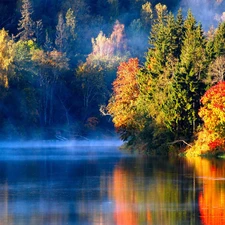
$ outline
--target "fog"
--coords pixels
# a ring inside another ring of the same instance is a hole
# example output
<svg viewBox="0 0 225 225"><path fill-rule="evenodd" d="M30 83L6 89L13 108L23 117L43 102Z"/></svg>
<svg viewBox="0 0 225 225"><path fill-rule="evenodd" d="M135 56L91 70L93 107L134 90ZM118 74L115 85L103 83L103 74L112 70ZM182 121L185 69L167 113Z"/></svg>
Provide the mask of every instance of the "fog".
<svg viewBox="0 0 225 225"><path fill-rule="evenodd" d="M223 0L209 1L211 0L181 0L177 7L177 9L181 7L184 14L185 15L190 8L195 17L197 21L201 23L203 27L204 30L207 30L212 26L216 27L220 21L221 22L223 19L223 13L225 10L223 6L224 6L224 4Z"/></svg>
<svg viewBox="0 0 225 225"><path fill-rule="evenodd" d="M79 140L63 141L50 140L32 141L20 141L0 142L0 149L26 149L45 148L67 148L86 147L91 147L89 146L98 147L116 147L121 146L123 142L117 139L113 139L111 140L87 140L83 141Z"/></svg>
<svg viewBox="0 0 225 225"><path fill-rule="evenodd" d="M0 142L0 161L38 161L42 162L53 161L74 161L78 162L87 161L92 162L98 159L116 158L121 156L125 154L120 151L118 147L122 145L122 142L116 139L114 140L109 140L105 141L101 140L79 141L42 141L4 142Z"/></svg>

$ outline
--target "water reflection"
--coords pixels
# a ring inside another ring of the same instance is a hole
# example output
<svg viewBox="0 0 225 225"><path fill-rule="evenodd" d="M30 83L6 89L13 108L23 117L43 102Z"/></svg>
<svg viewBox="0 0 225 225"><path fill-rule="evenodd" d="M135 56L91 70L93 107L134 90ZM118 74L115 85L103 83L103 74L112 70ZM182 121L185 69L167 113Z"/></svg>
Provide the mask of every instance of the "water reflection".
<svg viewBox="0 0 225 225"><path fill-rule="evenodd" d="M101 147L96 148L82 147L83 148L59 149L5 149L0 151L0 225L28 224L37 225L62 225L90 225L94 224L115 225L204 225L215 224L220 225L225 224L225 163L221 161L211 161L197 158L188 160L180 159L171 160L159 158L136 157L124 155L114 147Z"/></svg>
<svg viewBox="0 0 225 225"><path fill-rule="evenodd" d="M198 158L194 159L189 159L189 164L193 166L196 172L196 176L198 180L202 185L202 190L199 194L199 206L202 223L205 225L225 225L225 163L220 160L210 160Z"/></svg>
<svg viewBox="0 0 225 225"><path fill-rule="evenodd" d="M104 212L102 205L107 197L107 189L100 189L101 183L100 177L104 174L110 174L114 166L123 156L115 147L94 148L88 147L64 149L1 149L0 156L0 225L7 225L30 224L34 225L67 224L74 224L78 225L83 224L93 224L93 219L96 213L100 214Z"/></svg>
<svg viewBox="0 0 225 225"><path fill-rule="evenodd" d="M111 196L115 202L114 216L115 224L119 225L156 224L165 224L169 225L180 224L200 224L198 208L196 206L196 194L199 192L194 188L195 180L184 177L184 172L188 172L188 168L185 168L183 162L179 161L176 163L158 159L141 159L134 160L133 162L121 161L114 170L112 184L110 189Z"/></svg>

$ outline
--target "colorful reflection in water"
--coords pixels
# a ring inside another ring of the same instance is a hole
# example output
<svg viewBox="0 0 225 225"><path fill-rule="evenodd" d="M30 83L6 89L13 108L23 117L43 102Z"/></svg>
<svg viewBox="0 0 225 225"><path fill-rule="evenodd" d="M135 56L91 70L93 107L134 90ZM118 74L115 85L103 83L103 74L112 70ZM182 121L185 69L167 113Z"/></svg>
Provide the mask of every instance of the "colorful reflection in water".
<svg viewBox="0 0 225 225"><path fill-rule="evenodd" d="M225 225L225 163L220 160L210 160L198 158L189 159L189 164L193 166L195 171L198 182L202 184L202 190L199 194L198 200L199 202L199 207L202 224L207 225Z"/></svg>
<svg viewBox="0 0 225 225"><path fill-rule="evenodd" d="M143 225L220 225L225 224L225 162L221 160L209 160L197 158L189 159L150 158L141 156L128 156L121 153L115 148L94 148L86 147L78 149L47 149L43 150L11 149L0 151L0 225L30 224L35 225L65 225Z"/></svg>
<svg viewBox="0 0 225 225"><path fill-rule="evenodd" d="M117 165L113 173L112 184L109 185L111 196L115 202L114 217L116 225L131 225L146 224L150 225L157 224L165 224L169 225L180 224L199 224L199 212L195 205L196 196L197 192L194 188L195 181L193 179L185 178L183 173L185 168L181 161L177 161L178 164L174 164L166 160L159 160L152 159L146 160L142 159L142 160L139 159L131 163L124 160L118 165Z"/></svg>

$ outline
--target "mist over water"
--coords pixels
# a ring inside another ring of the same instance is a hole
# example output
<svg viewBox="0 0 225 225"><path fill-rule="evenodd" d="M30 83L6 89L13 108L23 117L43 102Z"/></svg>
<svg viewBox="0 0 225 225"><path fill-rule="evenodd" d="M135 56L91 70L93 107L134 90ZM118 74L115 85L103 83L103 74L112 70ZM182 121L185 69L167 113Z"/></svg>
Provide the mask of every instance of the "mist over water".
<svg viewBox="0 0 225 225"><path fill-rule="evenodd" d="M102 159L110 157L113 158L118 157L124 154L119 150L119 146L121 146L122 142L118 140L103 141L99 140L94 140L90 141L44 141L12 142L0 142L0 161L40 161L44 162L51 161L73 161L77 162L86 160L91 161L101 158Z"/></svg>
<svg viewBox="0 0 225 225"><path fill-rule="evenodd" d="M63 141L51 140L31 141L13 141L7 142L9 141L4 142L0 142L0 149L13 148L19 148L17 149L26 148L63 148L61 147L65 148L72 147L70 148L79 147L108 147L117 147L122 145L124 143L120 140L116 139L112 139L110 140L87 140L83 141L79 140Z"/></svg>

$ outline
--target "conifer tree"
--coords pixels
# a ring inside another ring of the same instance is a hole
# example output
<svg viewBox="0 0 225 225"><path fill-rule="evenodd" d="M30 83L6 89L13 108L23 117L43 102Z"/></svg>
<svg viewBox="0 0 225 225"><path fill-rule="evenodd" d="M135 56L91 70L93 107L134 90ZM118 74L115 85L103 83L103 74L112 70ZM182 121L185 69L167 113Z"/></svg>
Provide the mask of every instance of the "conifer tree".
<svg viewBox="0 0 225 225"><path fill-rule="evenodd" d="M166 88L171 81L173 72L170 68L174 68L174 63L178 62L176 58L181 50L181 43L182 38L180 37L182 28L182 22L177 22L174 17L171 13L167 14L161 10L166 8L162 6L158 7L161 9L159 14L153 25L151 34L150 39L151 48L149 48L147 55L144 69L139 77L139 81L141 85L142 93L143 97L140 97L146 100L147 107L150 115L157 120L161 121L163 120L158 118L161 117L162 106L166 100L167 92L167 88Z"/></svg>
<svg viewBox="0 0 225 225"><path fill-rule="evenodd" d="M34 28L34 20L33 22L31 15L32 17L33 11L32 5L30 1L31 0L22 0L21 17L20 21L19 19L18 30L19 32L17 36L21 39L19 40L28 40L33 38L34 36L35 31Z"/></svg>
<svg viewBox="0 0 225 225"><path fill-rule="evenodd" d="M37 44L40 46L43 44L44 40L43 29L43 25L42 20L39 20L35 22L35 35Z"/></svg>
<svg viewBox="0 0 225 225"><path fill-rule="evenodd" d="M197 127L199 123L198 111L200 106L200 102L199 100L203 93L205 89L203 82L203 80L206 76L207 65L205 49L205 40L201 26L196 24L196 21L191 12L189 10L187 18L184 23L184 29L185 34L181 51L180 60L176 70L174 80L171 91L169 104L171 104L170 108L171 110L170 114L173 114L171 121L167 121L169 127L177 134L183 135L183 137L190 138Z"/></svg>
<svg viewBox="0 0 225 225"><path fill-rule="evenodd" d="M225 22L222 22L218 27L215 34L214 41L214 50L216 58L218 56L225 55Z"/></svg>
<svg viewBox="0 0 225 225"><path fill-rule="evenodd" d="M76 23L76 16L75 18L74 13L72 9L70 8L69 8L66 13L66 17L65 15L66 20L67 32L69 33L70 37L70 38L74 40L76 37L75 31Z"/></svg>
<svg viewBox="0 0 225 225"><path fill-rule="evenodd" d="M62 52L66 52L68 56L72 57L71 56L71 52L74 50L76 35L75 31L76 23L76 18L75 18L73 10L70 8L66 11L65 19L62 13L59 14L58 19L58 23L56 27L56 36L55 43L57 50L61 51Z"/></svg>
<svg viewBox="0 0 225 225"><path fill-rule="evenodd" d="M58 23L56 27L56 35L55 44L57 48L57 50L61 51L62 53L64 50L67 38L66 31L66 24L63 17L62 13L60 13L58 17Z"/></svg>

